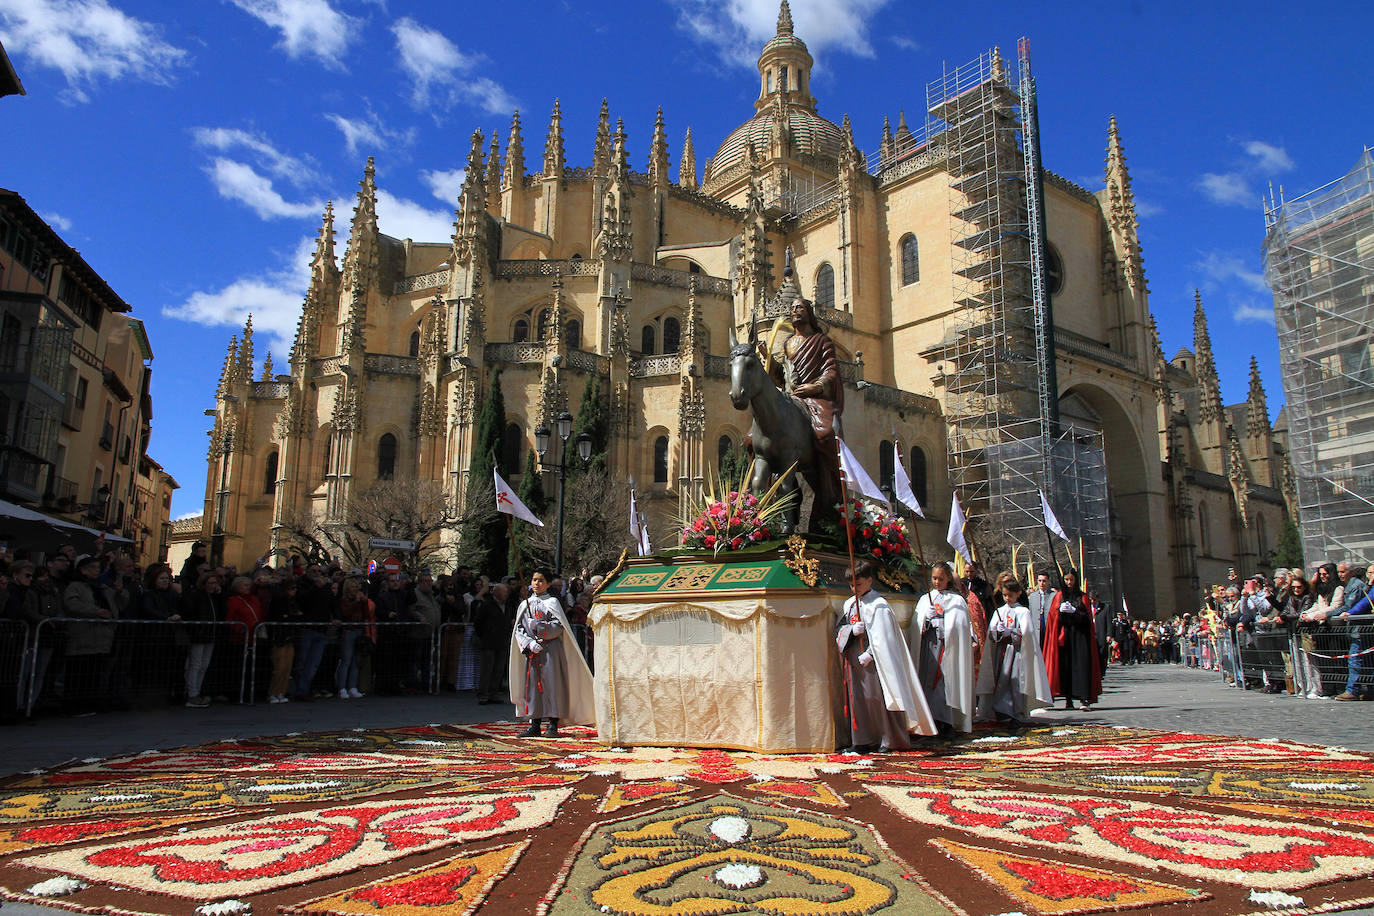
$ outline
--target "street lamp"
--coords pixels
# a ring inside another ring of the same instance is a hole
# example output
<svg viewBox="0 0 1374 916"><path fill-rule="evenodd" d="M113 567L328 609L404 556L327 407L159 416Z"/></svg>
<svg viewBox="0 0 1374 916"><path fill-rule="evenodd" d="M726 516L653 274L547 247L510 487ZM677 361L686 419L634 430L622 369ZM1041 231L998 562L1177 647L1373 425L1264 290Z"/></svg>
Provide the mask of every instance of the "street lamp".
<svg viewBox="0 0 1374 916"><path fill-rule="evenodd" d="M561 443L557 463L549 464L544 460L550 445L551 431L542 424L535 430L536 449L541 469L554 472L558 478L558 507L555 549L555 573L561 575L563 558L564 494L565 483L569 467L567 462L568 452L567 444L572 432L574 418L566 409L555 418L556 434ZM576 444L577 456L584 469L590 460L592 448L592 437L584 432L577 437Z"/></svg>

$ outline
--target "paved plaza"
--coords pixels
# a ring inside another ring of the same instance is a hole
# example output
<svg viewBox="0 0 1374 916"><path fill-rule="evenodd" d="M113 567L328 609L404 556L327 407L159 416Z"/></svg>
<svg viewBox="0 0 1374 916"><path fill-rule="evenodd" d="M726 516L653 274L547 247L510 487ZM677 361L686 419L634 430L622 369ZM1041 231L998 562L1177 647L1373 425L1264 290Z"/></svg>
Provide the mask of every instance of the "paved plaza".
<svg viewBox="0 0 1374 916"><path fill-rule="evenodd" d="M105 757L225 739L352 728L381 728L428 724L468 724L511 717L514 708L506 704L479 706L469 692L436 696L368 697L358 700L331 699L281 705L215 706L202 710L166 707L77 718L44 718L0 731L5 746L0 775L59 764L74 758ZM1104 681L1102 700L1091 712L1058 709L1036 716L1045 723L1086 723L1262 738L1276 738L1374 751L1374 704L1315 700L1243 690L1224 685L1218 673L1161 665L1111 666Z"/></svg>
<svg viewBox="0 0 1374 916"><path fill-rule="evenodd" d="M381 697L246 707L226 705L200 710L169 707L78 718L44 718L0 731L4 747L0 768L6 774L88 758L100 758L233 739L329 731L490 722L512 714L510 705L478 705L469 694L445 694L441 696ZM1092 711L1045 710L1036 718L1044 725L1087 724L1260 738L1277 738L1374 752L1374 704L1313 700L1241 690L1224 685L1218 674L1166 665L1139 665L1109 669L1099 705ZM5 916L47 916L64 911L25 903L4 903Z"/></svg>

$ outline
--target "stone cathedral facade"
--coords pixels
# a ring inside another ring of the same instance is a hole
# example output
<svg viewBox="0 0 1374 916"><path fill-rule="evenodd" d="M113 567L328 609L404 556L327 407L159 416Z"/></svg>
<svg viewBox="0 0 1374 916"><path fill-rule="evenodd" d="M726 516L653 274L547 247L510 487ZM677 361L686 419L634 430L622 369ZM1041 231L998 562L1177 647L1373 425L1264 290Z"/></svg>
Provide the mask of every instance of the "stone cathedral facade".
<svg viewBox="0 0 1374 916"><path fill-rule="evenodd" d="M680 503L749 428L727 397L728 330L767 329L797 287L812 299L843 363L846 439L869 472L888 478L897 448L927 508L919 533L927 549L943 543L950 503L943 356L954 309L950 179L941 148L885 123L879 156L871 163L859 151L847 116L838 124L822 116L810 89L812 60L783 2L776 35L760 52L757 109L698 167L690 129L674 170L662 110L651 127L647 171L632 170L629 134L602 106L590 165L565 162L563 116L555 101L540 153L526 150L525 127L517 112L504 139L473 134L451 240L398 240L378 233L375 164L369 159L338 260L333 207L325 211L288 369L278 375L269 357L257 379L251 324L230 344L218 388L209 452L203 535L220 534L226 560L242 566L276 545L277 525L291 511L337 519L351 494L390 474L436 479L464 492L476 419L491 372L500 369L508 421L502 470L516 476L537 426L576 406L589 376L601 375L612 401L611 467L636 479L656 543L668 541ZM1047 172L1045 189L1062 413L1102 431L1110 480L1114 572L1136 615L1195 610L1198 587L1224 576L1226 567L1260 568L1277 539L1291 489L1255 373L1247 404L1223 406L1202 305L1196 304L1195 346L1166 361L1150 313L1129 174L1115 120L1109 125L1104 187L1094 193ZM794 278L782 276L786 250L792 250ZM1007 79L996 60L990 79Z"/></svg>

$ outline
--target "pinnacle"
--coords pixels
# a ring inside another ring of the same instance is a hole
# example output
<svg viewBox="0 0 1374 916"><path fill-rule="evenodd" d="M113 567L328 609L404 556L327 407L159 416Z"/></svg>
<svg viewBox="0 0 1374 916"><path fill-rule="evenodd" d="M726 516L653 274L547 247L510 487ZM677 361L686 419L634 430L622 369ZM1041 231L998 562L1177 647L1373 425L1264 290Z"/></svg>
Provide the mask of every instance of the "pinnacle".
<svg viewBox="0 0 1374 916"><path fill-rule="evenodd" d="M789 4L787 0L781 0L777 23L777 35L792 35L794 30L794 26Z"/></svg>

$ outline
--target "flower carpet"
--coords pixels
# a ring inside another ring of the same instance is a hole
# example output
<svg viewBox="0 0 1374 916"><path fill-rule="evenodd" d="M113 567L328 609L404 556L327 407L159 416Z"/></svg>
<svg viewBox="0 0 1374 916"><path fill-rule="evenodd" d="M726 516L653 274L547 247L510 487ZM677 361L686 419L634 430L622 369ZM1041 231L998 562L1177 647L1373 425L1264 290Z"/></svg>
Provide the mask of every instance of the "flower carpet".
<svg viewBox="0 0 1374 916"><path fill-rule="evenodd" d="M567 729L559 739L518 739L523 723L497 723L297 734L81 760L0 779L0 896L81 912L165 916L464 916L468 913L648 916L930 914L1207 913L1330 912L1374 904L1374 754L1290 742L1091 726L977 732L952 743L925 738L911 752L877 755L771 754L695 749L605 747L590 729Z"/></svg>

